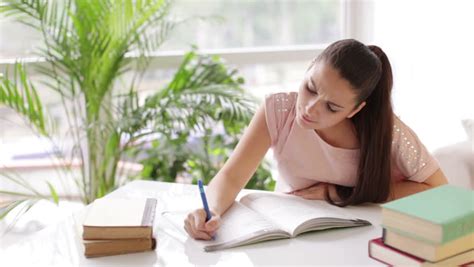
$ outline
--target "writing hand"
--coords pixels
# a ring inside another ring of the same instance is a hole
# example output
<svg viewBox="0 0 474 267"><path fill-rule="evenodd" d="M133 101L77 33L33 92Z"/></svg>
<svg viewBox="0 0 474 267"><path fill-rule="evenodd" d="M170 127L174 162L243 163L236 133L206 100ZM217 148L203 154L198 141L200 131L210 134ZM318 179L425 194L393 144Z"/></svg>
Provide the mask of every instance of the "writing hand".
<svg viewBox="0 0 474 267"><path fill-rule="evenodd" d="M210 220L206 222L206 213L204 209L198 209L188 214L188 215L184 222L184 228L191 237L195 239L207 240L211 240L220 226L221 222L220 216L211 211L212 216Z"/></svg>

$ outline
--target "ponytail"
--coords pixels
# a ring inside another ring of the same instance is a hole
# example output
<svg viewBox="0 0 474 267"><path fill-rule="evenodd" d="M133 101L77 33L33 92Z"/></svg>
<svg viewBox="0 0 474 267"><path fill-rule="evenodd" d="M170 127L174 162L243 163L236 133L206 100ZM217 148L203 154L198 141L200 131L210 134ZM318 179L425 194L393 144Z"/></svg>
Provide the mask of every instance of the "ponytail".
<svg viewBox="0 0 474 267"><path fill-rule="evenodd" d="M360 145L360 158L357 175L357 181L355 187L347 187L336 185L336 191L341 201L337 203L331 199L327 189L325 194L326 199L329 203L339 206L353 205L368 202L381 202L386 201L390 193L391 163L392 131L393 125L393 113L391 101L391 93L393 82L392 71L390 63L385 53L378 47L373 45L369 46L365 46L359 49L365 50L364 54L359 51L362 63L374 61L374 66L371 71L369 66L364 70L358 70L357 75L344 75L344 72L351 71L347 69L340 72L344 78L367 74L365 82L361 83L362 87L358 87L349 79L355 88L359 88L357 92L359 96L356 107L365 100L367 104L355 115L351 118L358 134L358 138Z"/></svg>

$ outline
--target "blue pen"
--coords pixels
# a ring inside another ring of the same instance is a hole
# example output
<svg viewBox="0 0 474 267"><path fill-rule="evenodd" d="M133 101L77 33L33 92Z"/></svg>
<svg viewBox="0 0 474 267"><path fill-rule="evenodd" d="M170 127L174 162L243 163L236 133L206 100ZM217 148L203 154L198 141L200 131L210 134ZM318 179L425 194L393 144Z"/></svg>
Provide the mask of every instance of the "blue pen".
<svg viewBox="0 0 474 267"><path fill-rule="evenodd" d="M199 191L200 189L200 194L203 204L204 209L206 213L206 222L210 220L212 216L211 217L211 212L210 212L207 200L204 189L202 180L200 178L198 181Z"/></svg>

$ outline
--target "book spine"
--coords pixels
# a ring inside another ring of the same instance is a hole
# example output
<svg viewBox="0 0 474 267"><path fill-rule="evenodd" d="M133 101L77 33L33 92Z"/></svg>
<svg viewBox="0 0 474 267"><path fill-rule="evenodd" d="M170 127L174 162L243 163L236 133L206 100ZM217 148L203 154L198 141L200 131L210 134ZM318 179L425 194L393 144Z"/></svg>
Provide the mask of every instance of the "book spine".
<svg viewBox="0 0 474 267"><path fill-rule="evenodd" d="M154 216L155 218L156 206L157 200L152 198L148 198L146 201L145 207L142 219L141 225L144 226L153 226Z"/></svg>
<svg viewBox="0 0 474 267"><path fill-rule="evenodd" d="M451 241L462 237L470 234L474 232L474 213L471 213L464 216L455 219L447 223L443 224L437 224L441 227L442 231L441 239L437 240L427 238L419 235L418 233L410 231L404 231L399 229L394 226L389 226L382 224L383 229L387 229L398 233L405 236L424 242L435 245L441 245Z"/></svg>
<svg viewBox="0 0 474 267"><path fill-rule="evenodd" d="M401 265L395 262L388 262L384 261L387 259L382 259L379 257L374 256L371 250L372 250L372 246L377 246L389 253L397 254L401 257L404 257L410 260L415 261L419 264L422 264L426 261L418 257L397 249L384 244L382 238L378 238L380 239L374 239L369 241L369 257L375 259L380 262L381 262L390 266L394 266Z"/></svg>
<svg viewBox="0 0 474 267"><path fill-rule="evenodd" d="M375 257L374 256L372 253L372 246L376 246L377 244L372 240L370 240L368 244L368 251L369 257L373 259L386 265L391 266L390 264L382 260Z"/></svg>
<svg viewBox="0 0 474 267"><path fill-rule="evenodd" d="M416 233L405 231L400 230L400 229L388 226L382 225L383 229L386 230L394 232L407 237L430 244L434 245L438 245L440 244L434 241L423 237L416 234ZM384 232L383 233L384 235ZM385 239L385 236L384 237Z"/></svg>
<svg viewBox="0 0 474 267"><path fill-rule="evenodd" d="M457 218L446 224L442 225L443 231L443 238L440 243L445 243L471 233L474 232L474 212L470 212L472 213L467 214L464 216Z"/></svg>

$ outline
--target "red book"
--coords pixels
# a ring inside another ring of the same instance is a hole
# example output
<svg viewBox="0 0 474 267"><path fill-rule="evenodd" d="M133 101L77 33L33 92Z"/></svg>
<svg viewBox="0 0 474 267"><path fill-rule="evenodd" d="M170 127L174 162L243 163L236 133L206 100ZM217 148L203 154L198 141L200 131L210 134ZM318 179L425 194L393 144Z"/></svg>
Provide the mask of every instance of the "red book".
<svg viewBox="0 0 474 267"><path fill-rule="evenodd" d="M382 238L377 238L369 241L368 247L369 253L369 257L383 263L391 266L395 265L426 266L441 266L439 265L448 266L474 266L474 250L469 250L440 261L434 262L430 262L394 248L388 246L383 243Z"/></svg>

